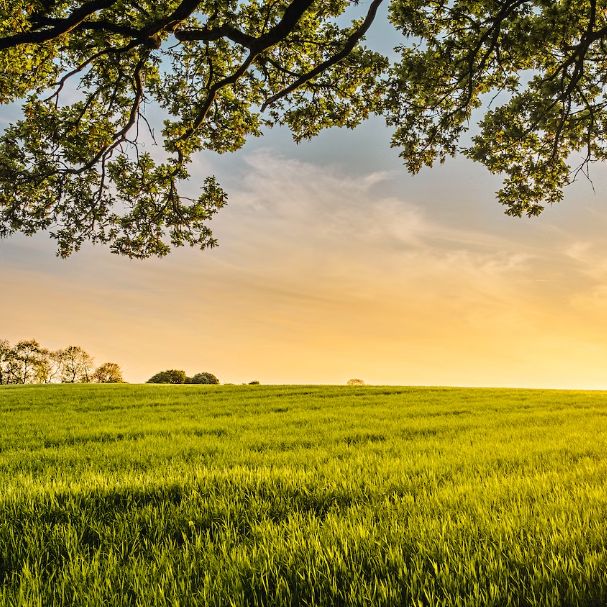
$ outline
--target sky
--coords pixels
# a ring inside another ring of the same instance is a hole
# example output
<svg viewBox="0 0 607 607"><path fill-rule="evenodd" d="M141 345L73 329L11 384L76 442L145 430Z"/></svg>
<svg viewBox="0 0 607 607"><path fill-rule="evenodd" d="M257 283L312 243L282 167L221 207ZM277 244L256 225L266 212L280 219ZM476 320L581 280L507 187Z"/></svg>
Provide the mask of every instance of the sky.
<svg viewBox="0 0 607 607"><path fill-rule="evenodd" d="M301 383L341 384L354 377L376 384L607 388L607 168L594 167L593 186L584 180L568 189L563 202L547 209L538 219L518 219L505 216L494 195L500 181L480 166L460 157L411 177L389 145L390 131L377 118L354 130L327 130L311 142L295 145L284 129L273 130L231 156L199 155L193 167L192 188L208 174L215 174L229 194L229 203L211 223L221 246L212 250L179 249L167 258L135 261L113 255L103 248L89 246L65 261L55 257L55 244L44 235L0 240L0 335L12 342L33 337L51 349L80 344L100 362L118 361L128 382L142 382L161 369L214 372L223 382ZM0 109L0 119L10 119L10 111Z"/></svg>

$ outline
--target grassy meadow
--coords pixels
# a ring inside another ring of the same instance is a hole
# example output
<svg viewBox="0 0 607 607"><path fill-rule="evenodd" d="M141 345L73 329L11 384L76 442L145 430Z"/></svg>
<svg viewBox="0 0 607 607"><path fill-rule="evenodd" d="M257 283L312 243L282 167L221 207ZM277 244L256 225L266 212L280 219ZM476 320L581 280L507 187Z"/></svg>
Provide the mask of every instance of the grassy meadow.
<svg viewBox="0 0 607 607"><path fill-rule="evenodd" d="M379 387L74 385L0 387L0 606L159 606L228 605L459 606L607 606L607 393L593 392Z"/></svg>

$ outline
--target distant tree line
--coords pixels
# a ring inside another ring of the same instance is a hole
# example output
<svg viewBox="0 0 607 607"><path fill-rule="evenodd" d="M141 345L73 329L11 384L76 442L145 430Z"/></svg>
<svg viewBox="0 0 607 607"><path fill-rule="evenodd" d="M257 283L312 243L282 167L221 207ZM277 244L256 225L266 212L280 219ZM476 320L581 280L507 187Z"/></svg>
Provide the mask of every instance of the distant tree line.
<svg viewBox="0 0 607 607"><path fill-rule="evenodd" d="M0 339L0 385L13 384L76 383L123 383L122 373L118 364L108 361L95 369L93 359L81 346L70 346L56 351L52 351L44 347L35 339L18 341L13 347L6 339Z"/></svg>
<svg viewBox="0 0 607 607"><path fill-rule="evenodd" d="M189 378L183 370L170 369L157 373L149 379L146 383L161 384L219 384L219 380L214 374L207 372L203 372L197 373L190 377Z"/></svg>

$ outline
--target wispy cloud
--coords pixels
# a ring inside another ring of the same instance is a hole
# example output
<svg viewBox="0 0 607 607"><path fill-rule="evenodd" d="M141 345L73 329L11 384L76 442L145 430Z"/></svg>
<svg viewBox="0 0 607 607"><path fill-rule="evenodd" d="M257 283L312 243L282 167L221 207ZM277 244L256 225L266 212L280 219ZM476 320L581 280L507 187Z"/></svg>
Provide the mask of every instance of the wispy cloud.
<svg viewBox="0 0 607 607"><path fill-rule="evenodd" d="M240 258L244 252L247 256L247 263L258 264L266 273L274 269L279 272L307 265L318 275L327 273L334 277L341 267L346 275L354 270L374 281L403 279L408 275L416 277L431 266L435 272L457 271L458 275L481 276L485 279L502 273L517 273L533 259L533 247L521 250L520 244L496 235L456 228L431 217L419 206L407 200L384 195L380 184L387 176L374 173L355 177L334 170L275 156L269 153L258 153L247 157L247 168L239 190L232 193L232 203L216 224L223 244L222 256Z"/></svg>

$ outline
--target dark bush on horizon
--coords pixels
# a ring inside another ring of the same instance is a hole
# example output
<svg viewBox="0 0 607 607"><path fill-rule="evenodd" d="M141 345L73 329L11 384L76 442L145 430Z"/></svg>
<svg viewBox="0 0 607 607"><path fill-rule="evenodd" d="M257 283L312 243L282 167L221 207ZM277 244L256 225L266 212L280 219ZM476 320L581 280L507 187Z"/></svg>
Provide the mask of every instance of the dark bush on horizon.
<svg viewBox="0 0 607 607"><path fill-rule="evenodd" d="M193 384L220 384L219 380L214 374L207 372L202 372L194 375L190 378L187 378L186 383Z"/></svg>
<svg viewBox="0 0 607 607"><path fill-rule="evenodd" d="M187 377L185 371L172 369L163 371L162 371L152 376L146 383L159 384L182 384L186 383Z"/></svg>
<svg viewBox="0 0 607 607"><path fill-rule="evenodd" d="M351 378L353 379L349 379L346 383L346 385L351 386L364 386L365 384L364 380L357 378Z"/></svg>

